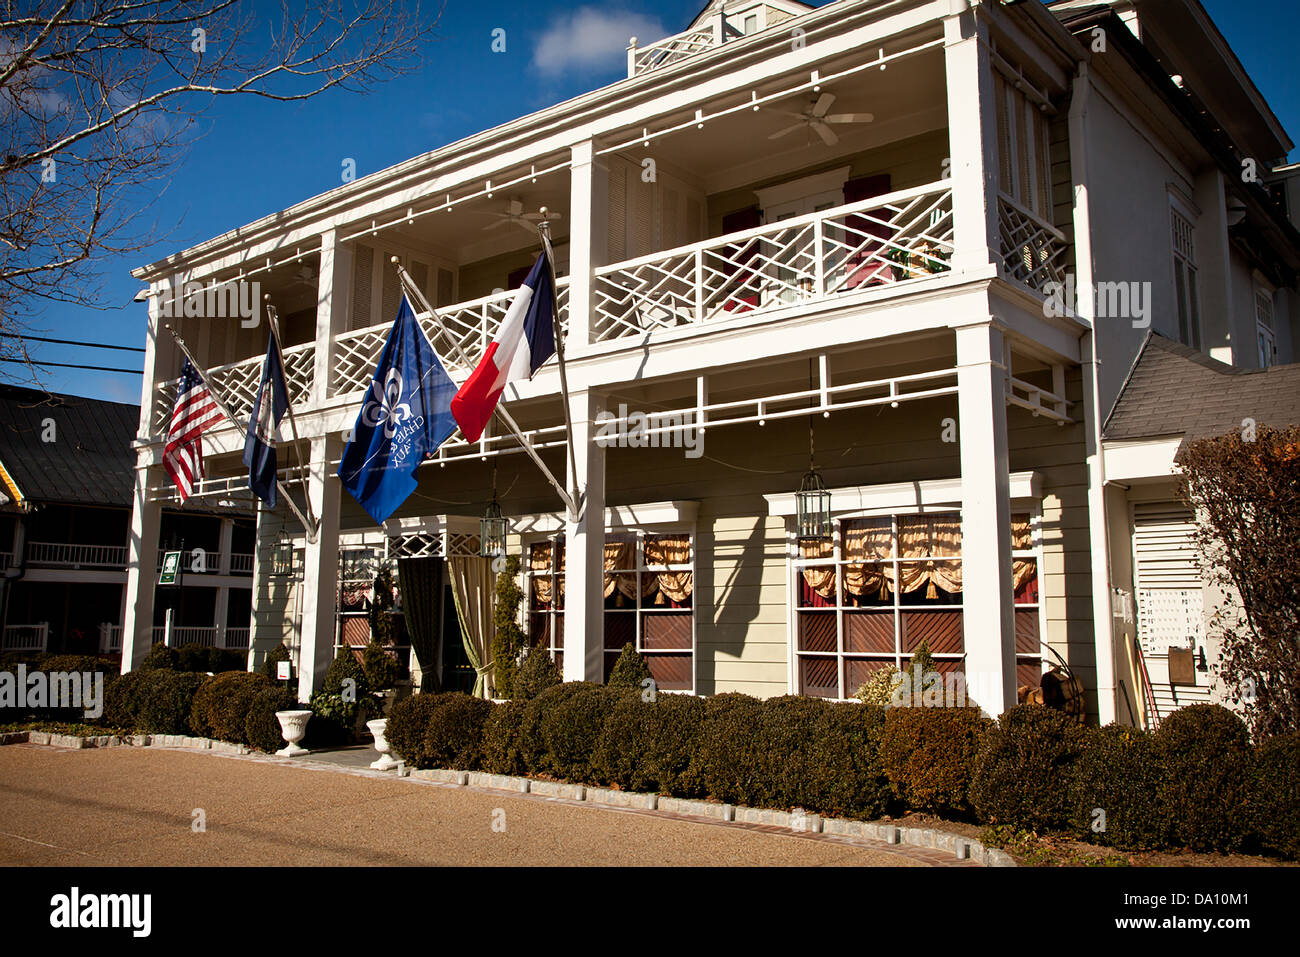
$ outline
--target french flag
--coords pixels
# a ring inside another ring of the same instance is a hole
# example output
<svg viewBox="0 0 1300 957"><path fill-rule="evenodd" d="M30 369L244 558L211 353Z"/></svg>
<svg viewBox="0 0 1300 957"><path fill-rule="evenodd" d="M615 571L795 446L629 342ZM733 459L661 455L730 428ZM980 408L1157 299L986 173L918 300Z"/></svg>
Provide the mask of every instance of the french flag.
<svg viewBox="0 0 1300 957"><path fill-rule="evenodd" d="M451 402L451 411L465 438L472 443L479 439L493 413L507 383L528 379L555 353L553 322L554 296L550 265L543 251L537 260L506 314L497 333L476 368L461 386Z"/></svg>

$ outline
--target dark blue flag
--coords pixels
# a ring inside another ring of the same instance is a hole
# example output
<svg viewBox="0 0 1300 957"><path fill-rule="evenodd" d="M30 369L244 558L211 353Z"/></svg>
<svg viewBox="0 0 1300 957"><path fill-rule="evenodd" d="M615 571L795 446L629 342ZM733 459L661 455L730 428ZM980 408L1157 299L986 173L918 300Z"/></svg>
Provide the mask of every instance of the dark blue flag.
<svg viewBox="0 0 1300 957"><path fill-rule="evenodd" d="M288 396L275 335L273 330L269 336L267 353L263 366L262 375L250 415L242 461L249 469L249 488L273 509L277 502L277 459L276 446L278 425L288 409Z"/></svg>
<svg viewBox="0 0 1300 957"><path fill-rule="evenodd" d="M338 470L343 485L378 524L382 524L417 487L416 470L421 462L451 436L457 427L449 406L457 388L446 372L404 296Z"/></svg>

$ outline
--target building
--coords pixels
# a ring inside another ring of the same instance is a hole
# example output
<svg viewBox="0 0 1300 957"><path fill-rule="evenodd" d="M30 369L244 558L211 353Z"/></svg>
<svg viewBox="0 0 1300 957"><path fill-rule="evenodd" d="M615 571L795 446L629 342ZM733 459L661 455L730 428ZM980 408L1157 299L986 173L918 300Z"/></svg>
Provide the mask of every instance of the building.
<svg viewBox="0 0 1300 957"><path fill-rule="evenodd" d="M340 571L359 557L410 559L402 585L443 601L420 600L420 668L462 673L484 661L491 572L479 555L479 517L494 498L511 519L510 551L523 555L527 630L560 660L566 678L600 680L624 641L633 640L667 690L848 697L878 667L904 664L923 639L944 672L961 672L979 704L996 715L1059 657L1081 679L1093 718L1122 719L1109 553L1121 547L1110 524L1102 428L1150 331L1237 367L1294 362L1300 237L1263 182L1293 145L1197 0L1080 3L840 0L815 9L790 1L710 3L682 34L629 45L626 79L355 181L136 271L151 293L132 525L138 568L153 568L155 532L169 491L159 454L180 355L162 323L175 325L237 411L247 413L266 342L265 330L214 318L165 318L177 290L256 282L283 316L287 378L310 463L305 481L291 460L282 471L323 519L313 538L282 512L259 512L254 580L254 657L297 632L303 698L321 677L339 640ZM454 436L422 470L420 488L381 530L343 493L334 474L401 295L395 255L439 310L421 321L455 376L480 355L538 247L532 224L544 206L553 214L575 444L569 456L555 364L506 396L513 415L554 472L573 471L585 507L569 516L510 436L492 432L472 446ZM209 477L200 494L219 497L244 483L236 429L208 433ZM145 653L154 600L152 575L130 575L124 668ZM795 494L809 471L829 489L832 536L800 540ZM272 554L297 548L292 574L273 576ZM1270 351L1260 354L1265 298Z"/></svg>
<svg viewBox="0 0 1300 957"><path fill-rule="evenodd" d="M129 539L135 454L131 447L139 420L138 406L0 385L0 541L2 653L120 654L128 569L133 551ZM254 526L245 504L238 515L211 499L204 510L166 511L157 533L164 548L183 550L183 577L178 587L161 589L149 625L149 642L163 641L168 607L172 608L172 645L195 643L218 647L248 647ZM149 567L156 578L158 563Z"/></svg>

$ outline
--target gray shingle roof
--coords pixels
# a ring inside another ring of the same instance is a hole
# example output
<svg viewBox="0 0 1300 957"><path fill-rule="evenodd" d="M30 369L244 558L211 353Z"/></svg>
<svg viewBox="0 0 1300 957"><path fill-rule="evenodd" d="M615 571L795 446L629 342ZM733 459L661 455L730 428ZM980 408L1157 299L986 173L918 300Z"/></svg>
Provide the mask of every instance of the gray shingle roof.
<svg viewBox="0 0 1300 957"><path fill-rule="evenodd" d="M1243 418L1252 418L1260 425L1277 427L1300 424L1300 364L1274 366L1265 370L1236 368L1153 332L1144 343L1103 429L1104 440L1125 440L1183 435L1186 441L1242 429Z"/></svg>
<svg viewBox="0 0 1300 957"><path fill-rule="evenodd" d="M26 499L36 503L70 503L125 506L132 505L135 455L130 446L139 424L139 406L53 393L0 384L0 460ZM46 420L53 420L53 441L43 441L43 435L49 435Z"/></svg>

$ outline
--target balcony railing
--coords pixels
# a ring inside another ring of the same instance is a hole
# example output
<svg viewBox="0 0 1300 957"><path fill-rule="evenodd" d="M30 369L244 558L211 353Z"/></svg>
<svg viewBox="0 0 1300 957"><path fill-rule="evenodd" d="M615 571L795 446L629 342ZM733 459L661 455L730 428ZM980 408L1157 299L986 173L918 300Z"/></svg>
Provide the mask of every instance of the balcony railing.
<svg viewBox="0 0 1300 957"><path fill-rule="evenodd" d="M16 624L6 625L0 635L0 650L7 652L43 652L47 648L49 625L45 622L37 624Z"/></svg>
<svg viewBox="0 0 1300 957"><path fill-rule="evenodd" d="M457 346L466 354L472 364L478 361L495 335L517 290L507 290L481 298L438 309L441 330L427 314L420 315L420 321L432 344L453 377L463 379L473 370L457 359ZM388 322L345 334L336 338L336 354L332 388L333 394L346 394L367 388L392 325ZM559 279L557 286L561 329L568 329L569 277Z"/></svg>
<svg viewBox="0 0 1300 957"><path fill-rule="evenodd" d="M633 77L643 73L670 65L697 53L703 52L746 35L744 27L747 22L752 24L751 33L760 31L790 18L791 14L769 3L758 2L747 5L733 5L725 11L713 15L705 24L641 47L637 45L634 38L628 49L628 76Z"/></svg>
<svg viewBox="0 0 1300 957"><path fill-rule="evenodd" d="M926 277L948 270L953 248L952 192L949 181L943 181L724 236L595 270L595 317L593 340L600 341L765 312Z"/></svg>
<svg viewBox="0 0 1300 957"><path fill-rule="evenodd" d="M998 195L999 236L1003 270L1006 277L1020 282L1040 292L1044 291L1049 283L1063 283L1065 279L1067 239L1062 232L1005 195Z"/></svg>
<svg viewBox="0 0 1300 957"><path fill-rule="evenodd" d="M68 544L63 543L29 542L27 548L27 563L35 565L75 568L100 568L121 569L127 565L127 546Z"/></svg>
<svg viewBox="0 0 1300 957"><path fill-rule="evenodd" d="M264 354L205 370L209 383L218 392L233 414L245 420L250 412L260 380ZM307 403L313 385L315 356L315 342L309 342L283 350L285 380L291 403L296 406ZM153 428L155 435L165 436L175 403L176 379L169 379L159 384L156 389L153 411Z"/></svg>
<svg viewBox="0 0 1300 957"><path fill-rule="evenodd" d="M172 626L171 647L178 647L188 644L197 644L202 646L238 650L246 650L249 646L250 629L246 627L220 629L215 626ZM154 626L152 630L153 643L162 643L165 638L165 626ZM111 626L118 629L118 648L120 651L120 626Z"/></svg>

